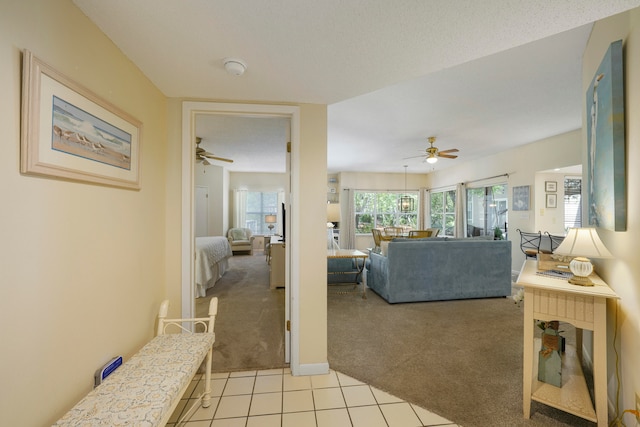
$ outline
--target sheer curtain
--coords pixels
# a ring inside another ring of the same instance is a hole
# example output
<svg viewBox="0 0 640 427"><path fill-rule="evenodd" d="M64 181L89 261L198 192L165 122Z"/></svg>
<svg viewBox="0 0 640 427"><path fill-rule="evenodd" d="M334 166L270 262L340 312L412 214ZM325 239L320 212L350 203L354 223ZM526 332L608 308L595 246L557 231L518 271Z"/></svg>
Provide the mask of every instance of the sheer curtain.
<svg viewBox="0 0 640 427"><path fill-rule="evenodd" d="M341 200L342 214L341 218L342 220L340 224L340 246L343 248L351 249L355 248L355 217L354 194L354 190L350 189L344 189Z"/></svg>
<svg viewBox="0 0 640 427"><path fill-rule="evenodd" d="M455 237L460 238L466 237L466 196L465 187L464 183L460 183L456 185L455 215Z"/></svg>
<svg viewBox="0 0 640 427"><path fill-rule="evenodd" d="M431 206L430 197L430 193L428 189L424 188L420 188L419 195L419 201L421 208L419 212L419 219L418 224L420 229L426 229L430 227L431 220L430 219L430 204Z"/></svg>
<svg viewBox="0 0 640 427"><path fill-rule="evenodd" d="M246 217L247 195L248 191L244 189L233 189L233 227L240 228L244 228L246 225Z"/></svg>

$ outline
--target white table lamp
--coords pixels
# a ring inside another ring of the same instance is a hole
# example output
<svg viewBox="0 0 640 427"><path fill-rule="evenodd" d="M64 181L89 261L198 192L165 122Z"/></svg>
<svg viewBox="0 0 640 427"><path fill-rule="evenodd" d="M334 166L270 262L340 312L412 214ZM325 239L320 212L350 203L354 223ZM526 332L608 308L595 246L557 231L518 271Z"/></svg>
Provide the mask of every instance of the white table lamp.
<svg viewBox="0 0 640 427"><path fill-rule="evenodd" d="M593 266L588 258L614 258L600 239L595 228L571 228L563 241L554 252L554 254L572 256L576 257L570 262L569 267L574 276L569 281L569 283L584 286L593 286L593 282L588 277L593 271Z"/></svg>
<svg viewBox="0 0 640 427"><path fill-rule="evenodd" d="M277 223L277 216L275 215L265 215L265 221L268 225L269 231L271 234L274 227L274 224Z"/></svg>

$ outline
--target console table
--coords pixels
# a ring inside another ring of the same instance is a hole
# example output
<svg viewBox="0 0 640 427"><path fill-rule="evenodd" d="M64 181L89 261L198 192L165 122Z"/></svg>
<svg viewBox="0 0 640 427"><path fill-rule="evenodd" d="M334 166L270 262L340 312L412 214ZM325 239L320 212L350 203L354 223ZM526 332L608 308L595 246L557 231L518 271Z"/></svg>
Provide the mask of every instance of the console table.
<svg viewBox="0 0 640 427"><path fill-rule="evenodd" d="M285 243L281 241L279 236L270 236L270 243L269 253L270 261L270 289L274 289L278 287L285 287Z"/></svg>
<svg viewBox="0 0 640 427"><path fill-rule="evenodd" d="M618 299L617 294L594 273L590 277L596 286L586 287L570 284L567 280L537 274L537 260L526 260L522 268L516 284L524 287L524 341L523 364L523 412L525 418L530 418L531 404L532 400L551 406L596 423L602 427L607 427L607 372L606 307L607 299ZM562 387L557 387L537 380L537 353L540 347L539 339L534 340L535 320L549 321L556 320L573 324L576 328L576 348L567 345L562 361ZM592 403L581 365L582 353L582 333L584 329L593 331L593 375L595 408Z"/></svg>
<svg viewBox="0 0 640 427"><path fill-rule="evenodd" d="M330 259L348 258L353 260L356 266L356 271L334 272L329 274L352 274L354 277L355 285L358 286L357 278L361 276L362 288L362 298L366 300L366 286L364 280L362 277L365 262L368 255L358 250L350 249L328 249L327 254L327 258ZM362 259L362 265L358 264L358 259Z"/></svg>

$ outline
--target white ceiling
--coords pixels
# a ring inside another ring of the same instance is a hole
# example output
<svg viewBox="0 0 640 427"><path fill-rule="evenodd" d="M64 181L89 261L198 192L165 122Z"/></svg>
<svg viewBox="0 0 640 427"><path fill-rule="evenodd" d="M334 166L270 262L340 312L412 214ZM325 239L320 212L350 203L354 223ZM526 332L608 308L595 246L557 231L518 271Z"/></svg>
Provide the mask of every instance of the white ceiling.
<svg viewBox="0 0 640 427"><path fill-rule="evenodd" d="M527 1L491 0L322 0L72 0L119 47L166 96L217 100L313 103L328 104L328 171L360 171L403 172L406 163L410 173L431 171L421 160L402 160L427 148L426 137L435 135L439 149L460 148L459 160L439 160L436 169L581 127L581 58L593 21L639 6L640 0L531 0ZM198 123L198 133L202 127L203 147L217 155L236 159L230 170L284 171L282 157L282 130L265 120L273 135L269 137L258 122L249 126L236 119L233 123ZM224 57L239 57L249 65L245 74L239 77L225 73L222 62ZM246 132L232 142L204 129L230 129L238 125Z"/></svg>

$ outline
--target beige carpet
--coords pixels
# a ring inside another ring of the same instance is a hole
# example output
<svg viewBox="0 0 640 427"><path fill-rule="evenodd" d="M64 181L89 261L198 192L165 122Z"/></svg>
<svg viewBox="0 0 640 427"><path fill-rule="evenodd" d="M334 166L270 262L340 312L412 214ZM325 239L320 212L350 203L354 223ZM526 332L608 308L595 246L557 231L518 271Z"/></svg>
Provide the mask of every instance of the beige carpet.
<svg viewBox="0 0 640 427"><path fill-rule="evenodd" d="M532 403L532 418L526 421L522 416L522 389L523 311L508 298L401 304L390 305L369 289L366 301L357 293L341 293L332 288L328 293L328 354L330 367L432 411L465 427L482 426L591 426L595 424L535 402ZM262 253L251 256L234 256L231 260L231 268L207 295L219 297L219 313L216 325L216 343L214 347L214 371L219 372L252 369L263 369L283 366L284 354L283 343L284 291L268 289L268 267ZM572 326L562 324L569 344L574 338ZM198 309L206 311L208 298L197 299Z"/></svg>
<svg viewBox="0 0 640 427"><path fill-rule="evenodd" d="M235 255L230 258L229 269L221 279L207 293L207 297L196 299L196 315L206 316L210 298L214 296L219 298L218 313L215 326L216 340L213 349L213 372L229 372L242 370L284 367L284 289L269 290L269 270L262 251L254 251L254 255Z"/></svg>

